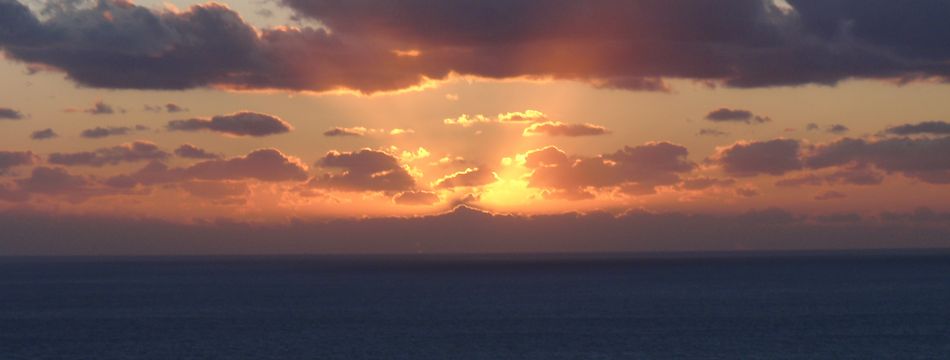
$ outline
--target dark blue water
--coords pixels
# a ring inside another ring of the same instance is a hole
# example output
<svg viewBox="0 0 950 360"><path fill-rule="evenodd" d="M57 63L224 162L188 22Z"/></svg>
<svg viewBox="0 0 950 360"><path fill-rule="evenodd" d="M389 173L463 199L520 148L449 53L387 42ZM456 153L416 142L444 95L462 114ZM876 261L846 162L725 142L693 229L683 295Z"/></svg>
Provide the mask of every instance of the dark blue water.
<svg viewBox="0 0 950 360"><path fill-rule="evenodd" d="M290 258L0 259L0 359L635 359L639 358L754 359L872 358L933 359L950 357L950 256L917 254L805 255L782 255L701 257L565 258L539 257L479 258Z"/></svg>

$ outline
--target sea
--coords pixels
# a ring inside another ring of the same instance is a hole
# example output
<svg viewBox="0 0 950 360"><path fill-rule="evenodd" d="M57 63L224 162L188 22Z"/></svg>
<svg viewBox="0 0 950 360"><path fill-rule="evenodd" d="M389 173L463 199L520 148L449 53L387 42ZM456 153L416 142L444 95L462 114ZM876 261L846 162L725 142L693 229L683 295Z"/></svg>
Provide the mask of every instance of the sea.
<svg viewBox="0 0 950 360"><path fill-rule="evenodd" d="M950 359L950 253L943 251L875 251L869 252L729 253L689 254L317 256L223 257L0 257L0 359L678 359Z"/></svg>

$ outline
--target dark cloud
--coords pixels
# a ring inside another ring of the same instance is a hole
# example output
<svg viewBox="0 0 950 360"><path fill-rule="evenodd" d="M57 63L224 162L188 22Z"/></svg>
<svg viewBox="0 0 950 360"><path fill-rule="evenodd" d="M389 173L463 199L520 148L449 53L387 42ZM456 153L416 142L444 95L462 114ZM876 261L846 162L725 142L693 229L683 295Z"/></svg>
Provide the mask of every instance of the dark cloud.
<svg viewBox="0 0 950 360"><path fill-rule="evenodd" d="M489 169L480 167L481 168L471 168L451 174L440 179L433 185L437 188L448 189L459 187L474 187L487 185L497 181L497 177L494 172Z"/></svg>
<svg viewBox="0 0 950 360"><path fill-rule="evenodd" d="M835 191L825 191L814 196L814 199L820 201L833 200L846 198L847 196L846 194L841 192Z"/></svg>
<svg viewBox="0 0 950 360"><path fill-rule="evenodd" d="M801 169L802 165L800 157L800 145L798 141L789 139L776 139L771 141L739 142L727 147L721 148L709 160L722 166L724 171L735 176L748 177L762 174L773 175L782 175L788 172Z"/></svg>
<svg viewBox="0 0 950 360"><path fill-rule="evenodd" d="M20 111L13 109L4 107L0 107L0 121L5 120L19 120L24 118L24 115Z"/></svg>
<svg viewBox="0 0 950 360"><path fill-rule="evenodd" d="M398 194L393 197L393 202L399 205L418 206L423 206L432 205L440 201L438 195L432 192L424 191L407 191Z"/></svg>
<svg viewBox="0 0 950 360"><path fill-rule="evenodd" d="M145 111L154 112L158 113L164 111L168 113L174 113L187 112L188 109L176 104L172 103L166 103L168 104L155 106L149 105L145 105L144 108Z"/></svg>
<svg viewBox="0 0 950 360"><path fill-rule="evenodd" d="M30 138L34 140L41 140L52 139L58 137L58 136L53 129L47 127L47 129L35 131L31 133Z"/></svg>
<svg viewBox="0 0 950 360"><path fill-rule="evenodd" d="M735 189L735 193L737 196L744 197L754 197L759 195L760 193L758 189L750 187L739 187Z"/></svg>
<svg viewBox="0 0 950 360"><path fill-rule="evenodd" d="M834 134L842 134L846 133L851 130L846 126L841 124L832 124L834 125L829 125L828 129L827 127L827 132Z"/></svg>
<svg viewBox="0 0 950 360"><path fill-rule="evenodd" d="M97 127L90 129L83 130L79 135L84 138L95 139L103 138L113 136L127 135L135 131L143 131L148 129L147 127L140 125L133 127Z"/></svg>
<svg viewBox="0 0 950 360"><path fill-rule="evenodd" d="M608 130L601 126L589 124L567 124L559 122L552 122L547 122L535 123L528 126L523 132L524 136L540 135L573 137L586 136L592 136L609 134Z"/></svg>
<svg viewBox="0 0 950 360"><path fill-rule="evenodd" d="M381 254L452 253L580 253L767 250L816 250L884 248L950 248L950 229L940 213L931 212L923 215L895 213L892 221L878 223L851 216L842 217L843 221L827 217L811 219L778 209L768 209L732 215L633 212L617 215L602 213L575 213L529 216L490 214L462 206L447 213L433 216L348 219L328 221L300 219L278 224L259 224L249 221L200 221L184 223L136 217L81 216L14 211L0 212L0 227L7 236L0 236L0 253L11 256L32 255L103 255L316 254L367 253Z"/></svg>
<svg viewBox="0 0 950 360"><path fill-rule="evenodd" d="M195 131L208 130L238 136L247 136L260 137L279 134L286 133L292 130L292 126L283 120L275 116L265 114L250 112L241 112L233 114L214 116L210 120L198 118L182 120L172 120L167 125L167 129L174 131Z"/></svg>
<svg viewBox="0 0 950 360"><path fill-rule="evenodd" d="M8 58L61 70L81 85L106 88L181 89L207 86L237 89L276 89L326 91L344 88L367 92L402 89L455 73L493 78L544 77L585 81L599 87L669 92L664 78L682 78L739 87L815 84L829 85L851 78L894 79L945 78L950 72L950 48L944 40L950 31L941 15L948 13L950 5L940 1L919 1L905 4L879 0L788 1L792 10L768 0L733 0L721 2L671 1L453 0L435 3L425 0L384 1L282 0L300 18L318 21L330 30L307 27L254 29L224 5L204 4L176 12L152 10L123 1L100 1L91 6L63 6L39 18L18 1L4 0L0 5L0 43Z"/></svg>
<svg viewBox="0 0 950 360"><path fill-rule="evenodd" d="M808 123L806 126L806 130L809 131L816 131L820 129L820 127L818 124L814 123Z"/></svg>
<svg viewBox="0 0 950 360"><path fill-rule="evenodd" d="M950 151L950 137L917 139L911 138L890 138L873 140L846 138L829 143L815 146L804 159L804 163L810 168L816 169L839 166L872 166L888 173L897 173L929 183L940 184L950 183L950 157L946 156Z"/></svg>
<svg viewBox="0 0 950 360"><path fill-rule="evenodd" d="M340 172L324 174L311 180L310 185L314 187L340 190L345 191L372 191L397 192L413 190L416 184L414 179L407 169L400 165L398 158L385 152L367 149L354 152L329 152L315 164L325 169L340 169Z"/></svg>
<svg viewBox="0 0 950 360"><path fill-rule="evenodd" d="M727 132L721 131L717 129L707 128L703 128L705 129L701 129L698 133L699 136L710 136L717 137L729 135Z"/></svg>
<svg viewBox="0 0 950 360"><path fill-rule="evenodd" d="M549 190L556 194L560 191L566 191L565 195L583 195L588 189L619 188L624 192L631 193L623 189L633 190L637 193L652 193L655 186L672 185L680 182L680 174L691 172L697 165L687 160L688 150L684 147L666 142L653 142L633 147L628 146L617 152L589 158L581 157L571 159L563 152L553 146L529 152L525 156L525 166L533 171L528 177L529 186Z"/></svg>
<svg viewBox="0 0 950 360"><path fill-rule="evenodd" d="M6 175L12 168L20 166L32 165L36 160L37 157L30 151L0 151L0 175Z"/></svg>
<svg viewBox="0 0 950 360"><path fill-rule="evenodd" d="M937 223L950 224L950 213L944 212L938 212L926 207L919 207L912 211L908 212L885 211L881 213L880 218L885 221L892 222L927 223Z"/></svg>
<svg viewBox="0 0 950 360"><path fill-rule="evenodd" d="M144 141L136 141L134 142L96 150L92 151L69 153L53 153L49 155L47 161L51 164L69 166L87 166L100 167L106 165L115 165L124 162L134 162L158 160L163 160L171 156L153 143Z"/></svg>
<svg viewBox="0 0 950 360"><path fill-rule="evenodd" d="M915 124L908 124L887 128L886 133L897 135L917 135L922 134L945 135L950 134L950 123L942 121L927 121Z"/></svg>
<svg viewBox="0 0 950 360"><path fill-rule="evenodd" d="M757 123L764 123L772 120L768 117L756 115L750 111L747 110L737 109L719 108L708 113L705 117L705 119L713 122L740 122L748 124Z"/></svg>
<svg viewBox="0 0 950 360"><path fill-rule="evenodd" d="M154 161L134 173L111 177L104 182L108 185L117 188L129 188L138 185L148 185L172 183L179 183L191 180L208 180L221 181L250 179L268 182L302 182L308 179L307 167L297 159L286 155L275 149L258 149L244 156L222 159L208 160L183 168L172 168L160 162Z"/></svg>
<svg viewBox="0 0 950 360"><path fill-rule="evenodd" d="M323 135L329 137L340 137L347 136L358 137L363 136L363 132L353 129L336 127L336 128L331 129L324 132Z"/></svg>
<svg viewBox="0 0 950 360"><path fill-rule="evenodd" d="M71 174L63 168L39 166L34 168L30 177L19 179L15 181L21 189L29 193L49 194L54 195L79 192L91 186L91 182L84 177Z"/></svg>
<svg viewBox="0 0 950 360"><path fill-rule="evenodd" d="M834 214L821 215L815 216L815 220L821 223L859 223L862 219L862 215L855 213L838 213Z"/></svg>
<svg viewBox="0 0 950 360"><path fill-rule="evenodd" d="M95 102L90 108L80 109L71 108L66 110L66 112L82 112L93 115L110 115L116 113L117 111L113 106L106 103L100 100ZM123 112L125 111L119 108L118 112Z"/></svg>
<svg viewBox="0 0 950 360"><path fill-rule="evenodd" d="M221 157L219 154L211 153L205 150L194 145L188 144L183 144L174 151L175 155L183 158L196 159L218 159Z"/></svg>

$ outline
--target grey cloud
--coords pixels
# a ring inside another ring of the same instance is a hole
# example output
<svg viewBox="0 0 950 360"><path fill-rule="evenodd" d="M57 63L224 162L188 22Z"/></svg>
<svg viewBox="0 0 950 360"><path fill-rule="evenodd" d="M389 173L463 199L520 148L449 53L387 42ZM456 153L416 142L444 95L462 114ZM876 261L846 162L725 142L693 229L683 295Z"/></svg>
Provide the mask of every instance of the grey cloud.
<svg viewBox="0 0 950 360"><path fill-rule="evenodd" d="M203 119L199 118L180 120L173 120L167 123L167 129L174 131L197 131L206 130L238 136L247 136L260 137L285 133L289 132L293 129L291 125L285 121L275 116L265 114L250 112L240 112L234 114L214 116L210 119Z"/></svg>
<svg viewBox="0 0 950 360"><path fill-rule="evenodd" d="M134 142L91 151L68 153L53 153L49 155L47 161L51 164L69 166L85 166L100 167L106 165L116 165L123 162L135 162L157 160L163 160L171 156L153 143L144 141L136 141Z"/></svg>

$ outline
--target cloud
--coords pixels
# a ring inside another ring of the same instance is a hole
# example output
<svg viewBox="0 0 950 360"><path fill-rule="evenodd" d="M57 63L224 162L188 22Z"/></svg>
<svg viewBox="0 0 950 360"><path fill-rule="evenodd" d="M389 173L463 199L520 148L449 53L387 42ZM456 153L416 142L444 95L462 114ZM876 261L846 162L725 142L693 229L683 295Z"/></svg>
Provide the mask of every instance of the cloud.
<svg viewBox="0 0 950 360"><path fill-rule="evenodd" d="M949 31L940 15L950 11L950 5L935 0L905 4L843 0L821 2L746 0L699 4L687 1L587 2L527 0L445 1L436 6L425 0L384 1L283 0L297 18L317 21L327 29L303 26L255 29L229 8L218 4L197 5L181 11L147 9L124 1L100 1L90 6L65 6L38 17L19 1L2 2L0 12L7 15L0 25L0 44L9 58L60 71L81 85L106 88L181 89L200 87L325 91L352 89L366 93L404 89L447 77L453 73L494 79L547 78L583 81L601 88L659 91L669 91L664 78L687 79L733 87L758 87L811 84L832 85L850 78L911 80L929 78L947 79L950 48L942 39ZM402 56L398 49L412 49L413 56Z"/></svg>
<svg viewBox="0 0 950 360"><path fill-rule="evenodd" d="M836 134L842 134L846 133L851 130L846 126L841 124L833 124L828 127L826 131L829 133Z"/></svg>
<svg viewBox="0 0 950 360"><path fill-rule="evenodd" d="M49 128L42 130L38 130L31 133L30 138L34 140L41 140L52 139L58 137L58 136L53 129Z"/></svg>
<svg viewBox="0 0 950 360"><path fill-rule="evenodd" d="M249 179L267 182L302 182L308 179L308 168L299 159L288 156L276 149L269 148L254 150L246 155L224 159L215 159L199 162L187 167L172 168L158 161L153 161L134 173L115 176L105 180L106 185L117 188L129 188L140 184L147 185L177 183L194 180L232 181Z"/></svg>
<svg viewBox="0 0 950 360"><path fill-rule="evenodd" d="M220 201L225 200L232 201L241 200L250 192L247 184L239 182L217 181L187 181L178 185L189 194L196 197Z"/></svg>
<svg viewBox="0 0 950 360"><path fill-rule="evenodd" d="M570 158L562 151L554 147L548 147L523 154L524 166L533 171L527 178L529 186L552 191L565 191L576 194L584 193L588 189L620 188L623 192L652 193L655 186L672 185L680 182L680 174L690 173L697 166L687 159L688 152L685 147L667 142L652 142L633 147L627 146L617 152L593 157L582 157Z"/></svg>
<svg viewBox="0 0 950 360"><path fill-rule="evenodd" d="M91 139L96 139L114 136L126 135L136 131L143 131L148 129L146 126L138 125L133 128L131 127L97 127L90 129L83 130L80 134L81 137Z"/></svg>
<svg viewBox="0 0 950 360"><path fill-rule="evenodd" d="M777 139L768 141L738 142L729 146L717 148L717 152L708 160L720 165L726 173L736 176L747 177L763 174L770 175L782 175L788 172L801 169L802 165L800 157L800 145L798 141L789 139Z"/></svg>
<svg viewBox="0 0 950 360"><path fill-rule="evenodd" d="M329 137L342 137L347 136L360 137L365 135L366 129L361 127L355 128L343 128L337 127L324 132L323 135Z"/></svg>
<svg viewBox="0 0 950 360"><path fill-rule="evenodd" d="M440 199L436 193L425 191L406 191L398 194L393 197L393 202L398 205L417 206L425 206L432 205L439 202Z"/></svg>
<svg viewBox="0 0 950 360"><path fill-rule="evenodd" d="M950 123L942 121L926 121L915 124L906 124L888 128L885 132L889 134L898 135L917 135L921 134L942 135L946 135L950 134Z"/></svg>
<svg viewBox="0 0 950 360"><path fill-rule="evenodd" d="M772 120L768 117L756 115L748 110L723 108L719 108L708 113L705 117L706 120L714 122L740 122L748 124L769 122Z"/></svg>
<svg viewBox="0 0 950 360"><path fill-rule="evenodd" d="M458 187L475 187L487 185L493 183L498 179L496 174L492 171L488 169L479 167L481 168L471 168L448 175L438 180L434 183L434 187L442 189L450 189Z"/></svg>
<svg viewBox="0 0 950 360"><path fill-rule="evenodd" d="M702 136L708 136L717 137L729 135L729 133L716 129L708 128L704 128L699 131L697 135Z"/></svg>
<svg viewBox="0 0 950 360"><path fill-rule="evenodd" d="M13 109L4 107L0 107L0 121L7 120L20 120L25 117L20 111Z"/></svg>
<svg viewBox="0 0 950 360"><path fill-rule="evenodd" d="M47 161L51 164L69 166L85 166L100 167L106 165L116 165L123 162L134 162L158 160L163 160L171 156L153 143L145 141L134 141L134 142L106 148L101 148L94 151L90 151L70 153L53 153L49 155Z"/></svg>
<svg viewBox="0 0 950 360"><path fill-rule="evenodd" d="M368 149L364 149L354 152L342 152L332 151L328 153L321 159L317 161L316 165L325 169L338 169L342 171L335 173L327 173L313 179L308 183L313 187L349 191L368 191L399 192L413 190L416 184L414 179L407 169L400 165L398 158L386 152Z"/></svg>
<svg viewBox="0 0 950 360"><path fill-rule="evenodd" d="M360 137L370 135L386 135L395 136L414 133L414 130L408 129L395 128L390 130L380 129L374 129L363 127L352 127L346 128L340 127L336 127L324 132L323 135L327 137Z"/></svg>
<svg viewBox="0 0 950 360"><path fill-rule="evenodd" d="M0 175L6 175L13 167L33 165L38 157L29 151L0 151Z"/></svg>
<svg viewBox="0 0 950 360"><path fill-rule="evenodd" d="M145 105L144 108L145 111L154 112L158 113L164 111L168 113L177 113L190 111L188 109L176 104L172 103L168 103L164 105L153 106L149 105Z"/></svg>
<svg viewBox="0 0 950 360"><path fill-rule="evenodd" d="M848 197L846 194L836 191L826 191L815 195L814 199L818 201L823 201L841 199Z"/></svg>
<svg viewBox="0 0 950 360"><path fill-rule="evenodd" d="M431 216L342 219L332 221L300 219L284 223L262 224L247 220L229 221L201 221L184 223L137 217L50 214L22 211L0 211L0 226L6 234L30 234L26 236L0 236L0 253L12 256L37 255L127 255L342 254L396 254L577 253L768 250L825 250L887 248L950 248L950 216L932 211L913 213L893 213L884 224L856 216L823 215L814 219L778 209L757 210L733 215L633 212L614 215L602 212L557 214L530 216L493 214L459 206L453 211Z"/></svg>
<svg viewBox="0 0 950 360"><path fill-rule="evenodd" d="M507 124L530 123L544 122L548 120L547 115L539 111L530 109L522 112L514 112L502 113L492 117L479 114L473 115L464 114L454 118L447 118L442 121L447 125L458 125L464 127L470 127L477 124L485 124L496 123Z"/></svg>
<svg viewBox="0 0 950 360"><path fill-rule="evenodd" d="M572 137L589 136L604 135L610 133L607 129L601 126L589 124L569 124L553 121L534 123L528 126L523 132L523 136L547 135L550 136L563 136Z"/></svg>
<svg viewBox="0 0 950 360"><path fill-rule="evenodd" d="M950 157L945 156L950 150L950 137L913 139L915 138L902 138L868 139L843 138L830 143L817 145L804 157L804 162L807 167L817 169L846 165L859 166L871 165L887 173L900 173L905 176L929 183L938 184L945 184L950 183Z"/></svg>
<svg viewBox="0 0 950 360"><path fill-rule="evenodd" d="M760 194L759 190L753 187L744 186L742 187L738 187L735 189L735 193L737 196L744 197L754 197L759 195Z"/></svg>
<svg viewBox="0 0 950 360"><path fill-rule="evenodd" d="M265 114L250 112L239 112L234 114L214 116L210 119L197 118L181 120L173 120L167 123L167 129L174 131L195 131L208 130L236 136L247 136L260 137L285 133L289 132L293 129L291 125L283 120L275 116Z"/></svg>
<svg viewBox="0 0 950 360"><path fill-rule="evenodd" d="M191 144L183 144L177 148L173 153L179 157L193 159L217 159L221 158L221 155L209 152L203 149Z"/></svg>
<svg viewBox="0 0 950 360"><path fill-rule="evenodd" d="M90 108L82 109L76 109L74 108L66 109L66 112L82 112L93 115L110 115L116 113L116 109L112 106L100 100L94 103ZM119 109L120 112L124 112L125 110Z"/></svg>
<svg viewBox="0 0 950 360"><path fill-rule="evenodd" d="M19 187L25 191L31 193L48 194L53 195L79 192L88 188L92 183L82 176L69 174L64 168L39 166L33 169L30 177L15 180Z"/></svg>

